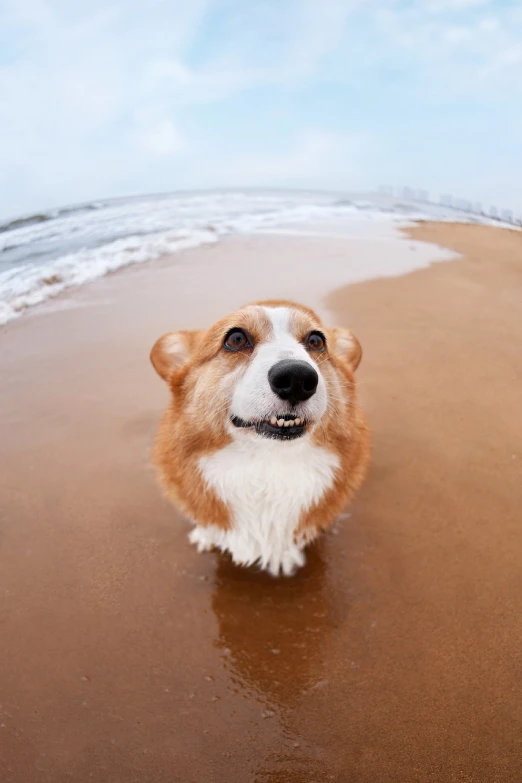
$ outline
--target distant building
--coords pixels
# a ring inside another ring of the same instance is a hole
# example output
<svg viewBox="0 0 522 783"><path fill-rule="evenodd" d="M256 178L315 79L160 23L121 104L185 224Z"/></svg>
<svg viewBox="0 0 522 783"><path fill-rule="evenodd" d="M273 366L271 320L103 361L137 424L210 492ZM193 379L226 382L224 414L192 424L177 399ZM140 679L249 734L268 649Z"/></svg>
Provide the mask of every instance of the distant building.
<svg viewBox="0 0 522 783"><path fill-rule="evenodd" d="M503 209L499 210L495 205L490 206L489 211L478 201L474 202L466 199L456 198L447 193L440 195L438 203L441 207L445 207L472 214L481 215L496 220L500 220L522 226L522 215L516 215L511 209ZM437 204L435 200L430 202L429 190L421 189L415 189L408 186L398 187L393 187L385 185L379 188L381 194L419 203L430 203Z"/></svg>
<svg viewBox="0 0 522 783"><path fill-rule="evenodd" d="M455 200L454 205L459 211L463 211L466 212L470 210L471 204L467 200L463 199L459 199Z"/></svg>

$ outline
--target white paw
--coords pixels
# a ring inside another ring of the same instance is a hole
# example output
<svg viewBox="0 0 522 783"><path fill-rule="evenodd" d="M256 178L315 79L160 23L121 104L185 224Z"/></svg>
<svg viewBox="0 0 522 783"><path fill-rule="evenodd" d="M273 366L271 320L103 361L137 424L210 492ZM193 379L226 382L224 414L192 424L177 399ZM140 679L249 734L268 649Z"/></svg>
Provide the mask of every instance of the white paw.
<svg viewBox="0 0 522 783"><path fill-rule="evenodd" d="M199 553L212 550L214 546L214 543L211 531L202 526L196 526L189 534L188 538L191 544L195 545Z"/></svg>
<svg viewBox="0 0 522 783"><path fill-rule="evenodd" d="M271 559L268 565L269 572L274 576L279 576L280 572L286 577L289 577L295 574L295 572L305 564L306 558L303 552L299 548L294 546L286 550L280 557Z"/></svg>

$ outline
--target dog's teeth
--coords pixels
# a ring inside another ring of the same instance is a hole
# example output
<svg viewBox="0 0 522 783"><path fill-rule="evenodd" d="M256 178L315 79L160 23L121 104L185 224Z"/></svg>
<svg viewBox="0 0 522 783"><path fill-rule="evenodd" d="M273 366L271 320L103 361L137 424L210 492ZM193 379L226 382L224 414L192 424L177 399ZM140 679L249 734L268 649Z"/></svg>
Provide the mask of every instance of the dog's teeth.
<svg viewBox="0 0 522 783"><path fill-rule="evenodd" d="M300 418L296 418L294 424L296 425L294 426L299 426L301 424L301 420Z"/></svg>
<svg viewBox="0 0 522 783"><path fill-rule="evenodd" d="M291 424L291 422L287 420L285 421L284 422L284 427L289 427Z"/></svg>
<svg viewBox="0 0 522 783"><path fill-rule="evenodd" d="M283 427L285 423L284 419L281 419L277 421L277 425L280 427Z"/></svg>
<svg viewBox="0 0 522 783"><path fill-rule="evenodd" d="M277 417L273 416L272 416L270 420L270 422L272 426L276 426L278 423Z"/></svg>

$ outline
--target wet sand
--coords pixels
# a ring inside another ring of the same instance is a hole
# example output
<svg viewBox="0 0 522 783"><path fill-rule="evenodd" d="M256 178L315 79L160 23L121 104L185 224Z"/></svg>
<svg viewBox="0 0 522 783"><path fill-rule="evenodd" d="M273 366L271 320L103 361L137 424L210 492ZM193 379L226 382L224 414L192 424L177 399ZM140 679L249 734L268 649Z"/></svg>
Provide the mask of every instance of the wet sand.
<svg viewBox="0 0 522 783"><path fill-rule="evenodd" d="M522 234L492 228L428 224L412 229L412 238L453 248L465 256L399 277L362 283L332 292L322 308L358 334L366 351L360 373L361 394L374 434L373 466L366 485L348 514L310 553L307 567L292 580L278 580L234 568L220 555L199 555L187 544L185 524L159 495L149 463L150 443L167 394L146 360L151 343L167 328L202 326L245 300L278 293L274 271L282 256L297 269L294 296L313 304L310 270L343 264L343 239L253 238L207 248L101 280L75 294L75 307L68 310L68 298L0 331L0 620L0 780L4 783L237 783L506 783L522 777Z"/></svg>

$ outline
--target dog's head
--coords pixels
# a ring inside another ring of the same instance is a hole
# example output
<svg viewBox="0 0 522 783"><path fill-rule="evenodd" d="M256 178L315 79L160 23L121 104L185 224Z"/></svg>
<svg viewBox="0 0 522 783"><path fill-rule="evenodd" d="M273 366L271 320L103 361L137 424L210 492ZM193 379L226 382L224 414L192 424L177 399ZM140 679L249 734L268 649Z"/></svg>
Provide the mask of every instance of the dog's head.
<svg viewBox="0 0 522 783"><path fill-rule="evenodd" d="M344 416L353 390L353 373L359 364L362 353L359 342L348 329L325 329L317 315L308 308L287 302L272 301L246 306L218 322L207 331L166 333L155 344L151 353L151 361L157 372L170 386L177 415L186 417L212 438L218 432L225 432L234 437L260 437L283 440L297 439L328 421L333 425L337 414Z"/></svg>

